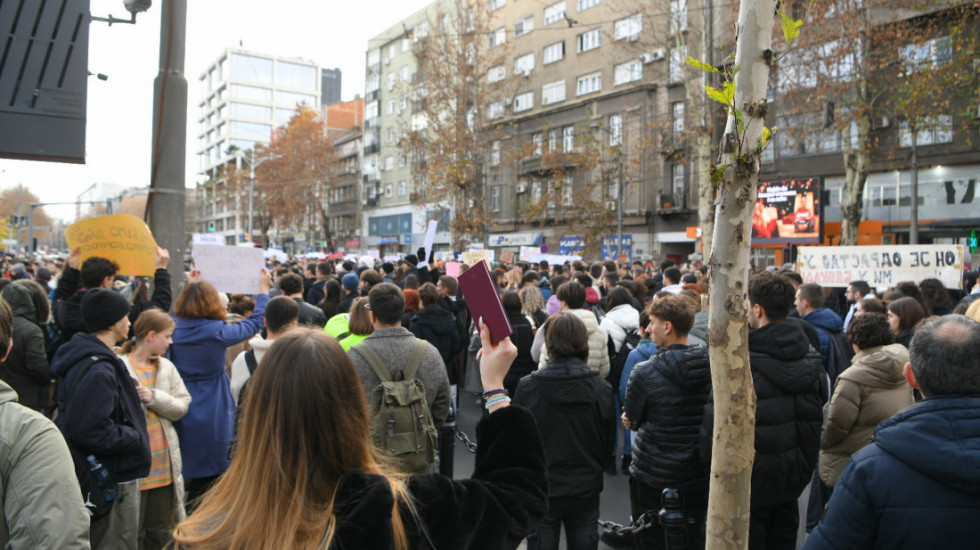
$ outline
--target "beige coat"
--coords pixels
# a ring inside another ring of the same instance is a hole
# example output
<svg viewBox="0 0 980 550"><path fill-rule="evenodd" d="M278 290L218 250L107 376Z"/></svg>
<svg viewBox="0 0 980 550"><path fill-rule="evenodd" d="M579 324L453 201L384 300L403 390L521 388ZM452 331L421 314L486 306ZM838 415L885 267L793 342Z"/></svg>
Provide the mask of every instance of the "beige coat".
<svg viewBox="0 0 980 550"><path fill-rule="evenodd" d="M156 385L153 391L153 399L148 403L143 403L144 409L148 409L158 414L161 420L170 455L175 501L179 521L186 519L184 481L182 475L182 463L179 440L173 422L181 419L187 412L191 398L174 364L166 358L158 357L159 364ZM129 361L129 355L120 357L135 380L136 375Z"/></svg>
<svg viewBox="0 0 980 550"><path fill-rule="evenodd" d="M607 376L610 366L606 332L600 327L595 314L588 310L582 309L569 309L564 311L573 314L583 321L588 331L589 341L589 353L587 363L590 368L599 372L601 377ZM539 369L544 368L549 359L547 345L543 343L539 360Z"/></svg>
<svg viewBox="0 0 980 550"><path fill-rule="evenodd" d="M835 484L847 462L854 453L870 443L875 428L883 421L914 402L912 390L903 376L903 369L909 358L907 349L899 343L859 351L852 360L851 366L841 373L837 380L830 404L827 422L822 434L819 467L820 478L828 487Z"/></svg>

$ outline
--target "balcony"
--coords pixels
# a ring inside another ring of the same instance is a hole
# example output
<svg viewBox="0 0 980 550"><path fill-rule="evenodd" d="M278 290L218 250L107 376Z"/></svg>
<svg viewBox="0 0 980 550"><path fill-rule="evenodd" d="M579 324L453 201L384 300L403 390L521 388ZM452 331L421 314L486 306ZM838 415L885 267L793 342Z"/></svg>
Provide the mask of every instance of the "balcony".
<svg viewBox="0 0 980 550"><path fill-rule="evenodd" d="M674 214L686 213L688 210L686 202L686 192L681 192L675 193L665 190L661 190L657 197L657 214L664 216Z"/></svg>
<svg viewBox="0 0 980 550"><path fill-rule="evenodd" d="M365 146L364 150L364 154L367 155L377 153L380 151L380 144L375 143L370 145Z"/></svg>

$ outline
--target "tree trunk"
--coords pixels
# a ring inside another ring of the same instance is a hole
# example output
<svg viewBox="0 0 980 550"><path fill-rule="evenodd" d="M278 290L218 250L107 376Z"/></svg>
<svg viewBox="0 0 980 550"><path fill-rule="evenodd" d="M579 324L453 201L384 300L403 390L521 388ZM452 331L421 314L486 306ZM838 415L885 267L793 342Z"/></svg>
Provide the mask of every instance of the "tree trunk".
<svg viewBox="0 0 980 550"><path fill-rule="evenodd" d="M735 107L740 110L745 125L740 129L734 114L730 113L721 149L722 161L732 164L719 188L716 210L711 262L711 294L708 338L712 375L714 410L714 429L707 525L707 549L744 549L748 546L752 467L754 457L755 410L756 400L749 361L747 315L747 296L752 216L756 195L761 159L760 148L766 112L766 97L774 20L777 0L742 0L739 11L735 67L741 67L735 75Z"/></svg>
<svg viewBox="0 0 980 550"><path fill-rule="evenodd" d="M714 213L713 202L715 198L715 190L711 180L711 136L708 128L698 128L695 132L695 157L697 165L698 207L702 244L702 254L705 262L711 257L714 229Z"/></svg>
<svg viewBox="0 0 980 550"><path fill-rule="evenodd" d="M844 193L842 199L842 221L841 238L838 244L842 246L853 246L857 245L858 228L862 217L864 188L871 168L871 138L872 122L870 114L865 112L855 120L855 129L849 125L844 129L843 138L843 145L845 165L845 180ZM851 147L853 131L856 131L856 147Z"/></svg>

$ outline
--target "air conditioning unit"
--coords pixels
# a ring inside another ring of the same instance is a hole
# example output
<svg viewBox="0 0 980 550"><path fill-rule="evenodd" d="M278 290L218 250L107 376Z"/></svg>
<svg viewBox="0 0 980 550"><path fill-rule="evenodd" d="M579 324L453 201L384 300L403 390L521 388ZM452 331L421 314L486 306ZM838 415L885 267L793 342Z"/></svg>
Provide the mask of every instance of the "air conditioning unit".
<svg viewBox="0 0 980 550"><path fill-rule="evenodd" d="M512 101L512 98L508 97L501 100L501 103L505 106L510 105Z"/></svg>
<svg viewBox="0 0 980 550"><path fill-rule="evenodd" d="M610 200L606 201L606 209L609 211L616 211L618 206L618 202L614 200Z"/></svg>
<svg viewBox="0 0 980 550"><path fill-rule="evenodd" d="M647 64L655 61L659 61L665 59L666 55L666 51L661 48L648 53L645 53L640 56L641 63Z"/></svg>
<svg viewBox="0 0 980 550"><path fill-rule="evenodd" d="M527 190L527 185L522 183L523 184L518 184L516 187L516 192L520 194L521 193L525 193Z"/></svg>

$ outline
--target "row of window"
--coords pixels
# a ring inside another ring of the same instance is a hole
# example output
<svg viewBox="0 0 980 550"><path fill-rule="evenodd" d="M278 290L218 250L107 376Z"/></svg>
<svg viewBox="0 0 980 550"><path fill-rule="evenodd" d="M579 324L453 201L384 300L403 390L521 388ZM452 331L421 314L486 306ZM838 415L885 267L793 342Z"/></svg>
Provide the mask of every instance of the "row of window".
<svg viewBox="0 0 980 550"><path fill-rule="evenodd" d="M614 41L627 40L634 40L639 37L643 26L643 17L640 13L614 21ZM576 35L579 53L592 50L601 46L601 28L593 28ZM516 20L514 24L514 38L529 34L534 28L534 15L529 15ZM505 27L500 27L490 32L488 36L488 45L490 49L506 43L507 32Z"/></svg>

